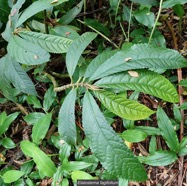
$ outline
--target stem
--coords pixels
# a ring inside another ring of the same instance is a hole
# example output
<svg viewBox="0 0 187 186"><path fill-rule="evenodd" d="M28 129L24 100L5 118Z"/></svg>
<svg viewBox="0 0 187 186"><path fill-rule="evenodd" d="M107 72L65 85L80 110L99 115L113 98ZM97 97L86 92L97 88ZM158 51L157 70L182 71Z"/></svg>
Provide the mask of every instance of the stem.
<svg viewBox="0 0 187 186"><path fill-rule="evenodd" d="M46 34L49 34L49 30L48 25L46 19L47 21L47 12L48 11L44 10L44 18L45 30Z"/></svg>
<svg viewBox="0 0 187 186"><path fill-rule="evenodd" d="M155 23L151 32L149 39L149 43L150 45L153 35L153 34L155 30L156 26L158 22L158 20L160 16L162 10L162 6L163 0L160 0L159 9L155 22Z"/></svg>
<svg viewBox="0 0 187 186"><path fill-rule="evenodd" d="M54 77L48 73L47 72L43 72L44 75L50 79L53 84L54 87L57 87L58 86L56 81Z"/></svg>
<svg viewBox="0 0 187 186"><path fill-rule="evenodd" d="M103 34L91 26L88 25L84 22L78 19L79 22L85 25L96 32L97 33L101 36L106 40L112 44L113 44L115 48L119 49L119 48L116 44Z"/></svg>
<svg viewBox="0 0 187 186"><path fill-rule="evenodd" d="M129 20L128 29L127 38L127 42L129 42L130 38L130 29L132 16L133 3L131 3L130 15Z"/></svg>

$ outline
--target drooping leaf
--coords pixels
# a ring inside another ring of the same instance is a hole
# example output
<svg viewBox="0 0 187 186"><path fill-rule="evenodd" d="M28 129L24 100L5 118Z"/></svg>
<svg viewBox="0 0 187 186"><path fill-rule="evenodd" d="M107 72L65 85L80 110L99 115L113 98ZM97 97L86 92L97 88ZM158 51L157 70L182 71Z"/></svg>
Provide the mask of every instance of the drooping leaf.
<svg viewBox="0 0 187 186"><path fill-rule="evenodd" d="M90 80L94 80L103 77L119 72L136 69L142 69L147 68L152 70L153 71L161 68L164 69L170 69L186 67L187 66L187 62L185 58L180 55L177 51L169 49L158 47L152 45L146 44L136 44L131 47L131 48L124 51L120 51L108 59L92 74L92 78L90 78Z"/></svg>
<svg viewBox="0 0 187 186"><path fill-rule="evenodd" d="M137 70L135 71L139 74L138 75L137 77L133 77L127 72L118 73L116 74L105 77L95 83L96 86L112 89L116 89L121 91L128 90L134 90L155 96L169 102L177 102L179 101L179 97L175 87L171 84L169 80L168 80L162 76L154 72L146 70Z"/></svg>
<svg viewBox="0 0 187 186"><path fill-rule="evenodd" d="M92 60L88 66L85 73L84 77L87 78L89 77L92 78L92 74L94 74L94 73L103 63L105 61L115 54L118 51L116 50L112 50L114 51L108 50L106 50Z"/></svg>
<svg viewBox="0 0 187 186"><path fill-rule="evenodd" d="M16 170L10 170L6 172L3 174L3 179L5 183L11 183L16 181L25 174L24 172Z"/></svg>
<svg viewBox="0 0 187 186"><path fill-rule="evenodd" d="M82 0L83 1L79 1L81 2L77 4L77 5L67 12L66 13L65 15L61 17L58 21L60 24L66 25L70 23L72 21L73 21L76 16L81 12L84 1Z"/></svg>
<svg viewBox="0 0 187 186"><path fill-rule="evenodd" d="M41 140L43 140L49 128L51 121L52 114L50 113L48 114L47 114L41 117L34 125L32 129L32 138L34 143L38 145L40 144Z"/></svg>
<svg viewBox="0 0 187 186"><path fill-rule="evenodd" d="M138 158L142 163L147 164L153 166L165 166L169 165L175 161L177 160L177 156L175 152L171 151L156 151L156 152L146 157L144 156L139 156Z"/></svg>
<svg viewBox="0 0 187 186"><path fill-rule="evenodd" d="M51 0L38 0L40 1L36 1L32 3L29 7L24 10L19 19L17 23L16 22L16 27L18 27L23 23L29 18L41 11L42 11L49 8L53 6L55 6L64 2L69 1L67 0L59 0L55 3L52 3L55 1Z"/></svg>
<svg viewBox="0 0 187 186"><path fill-rule="evenodd" d="M183 156L187 155L187 136L185 136L180 143L179 148L179 154L178 152L179 156Z"/></svg>
<svg viewBox="0 0 187 186"><path fill-rule="evenodd" d="M3 38L7 41L10 41L11 37L12 38L14 30L15 30L16 26L15 26L18 20L19 15L19 11L22 6L25 2L25 0L21 0L17 1L17 3L15 5L14 4L9 15L9 19L6 25L6 29L5 30L2 34Z"/></svg>
<svg viewBox="0 0 187 186"><path fill-rule="evenodd" d="M130 0L133 2L138 3L144 5L149 5L153 6L158 4L158 1L156 0Z"/></svg>
<svg viewBox="0 0 187 186"><path fill-rule="evenodd" d="M21 147L21 149L26 156L32 157L37 166L38 170L44 175L50 177L52 177L55 172L56 172L56 168L55 165L51 159L42 151L33 143L27 140L23 140L20 145Z"/></svg>
<svg viewBox="0 0 187 186"><path fill-rule="evenodd" d="M74 72L77 65L78 61L81 56L81 55L85 49L89 44L97 35L96 33L89 32L85 32L87 33L82 34L78 39L74 40L72 44L70 46L67 53L66 58L66 64L69 75L72 76Z"/></svg>
<svg viewBox="0 0 187 186"><path fill-rule="evenodd" d="M182 5L186 3L187 3L187 0L168 0L164 2L163 3L163 8L170 8L176 5Z"/></svg>
<svg viewBox="0 0 187 186"><path fill-rule="evenodd" d="M95 94L100 101L101 101L104 106L112 112L121 117L126 119L133 120L138 120L147 118L149 116L155 112L151 110L145 106L133 100L126 99L124 96L118 95L108 91L100 90L99 91L95 91Z"/></svg>
<svg viewBox="0 0 187 186"><path fill-rule="evenodd" d="M13 88L11 85L11 83L7 77L6 70L7 70L6 68L6 64L10 61L7 59L9 59L8 55L6 55L0 59L0 79L1 81L0 85L0 89L5 97L10 100L15 101L16 99L15 97L19 92L14 89Z"/></svg>
<svg viewBox="0 0 187 186"><path fill-rule="evenodd" d="M145 140L145 139L147 136L147 134L146 133L139 130L125 130L120 136L125 140L129 142L139 142Z"/></svg>
<svg viewBox="0 0 187 186"><path fill-rule="evenodd" d="M72 89L74 90L71 90L64 100L64 101L60 109L58 119L59 117L58 129L59 133L63 140L67 142L67 143L71 145L75 145L76 143L76 138L77 134L76 133L75 116L75 109L76 93L76 89Z"/></svg>
<svg viewBox="0 0 187 186"><path fill-rule="evenodd" d="M40 46L42 48L49 52L54 53L66 53L69 47L72 42L72 40L67 38L53 35L46 34L34 32L26 31L20 31L19 34L22 38L35 44Z"/></svg>
<svg viewBox="0 0 187 186"><path fill-rule="evenodd" d="M6 75L9 80L14 86L15 88L24 93L26 93L32 95L37 95L37 93L35 89L35 87L33 83L27 74L22 68L17 61L14 60L10 58L9 59L8 63L6 63Z"/></svg>
<svg viewBox="0 0 187 186"><path fill-rule="evenodd" d="M130 180L142 181L147 179L146 173L143 167L134 156L130 150L125 146L123 141L112 129L108 124L91 94L87 91L83 100L83 125L85 133L90 143L91 150L99 160L105 169L115 176L124 178Z"/></svg>
<svg viewBox="0 0 187 186"><path fill-rule="evenodd" d="M34 44L19 37L15 35L11 38L11 39L8 45L7 49L9 54L12 58L18 62L23 63L21 64L34 65L41 64L46 62L49 61L49 57L50 57L49 53L47 52L39 46Z"/></svg>
<svg viewBox="0 0 187 186"><path fill-rule="evenodd" d="M169 148L175 152L178 152L179 148L179 142L177 136L177 135L171 122L169 118L160 106L157 111L157 114L158 126L161 131L161 133L167 144Z"/></svg>

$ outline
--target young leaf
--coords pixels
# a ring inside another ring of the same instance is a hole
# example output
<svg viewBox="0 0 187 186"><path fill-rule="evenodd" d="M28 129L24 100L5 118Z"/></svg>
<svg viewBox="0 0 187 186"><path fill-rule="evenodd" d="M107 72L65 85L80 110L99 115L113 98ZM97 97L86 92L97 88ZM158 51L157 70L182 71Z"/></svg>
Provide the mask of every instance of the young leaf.
<svg viewBox="0 0 187 186"><path fill-rule="evenodd" d="M23 140L20 145L21 147L21 149L26 156L32 157L37 166L38 170L44 175L50 177L52 177L55 172L56 172L56 168L55 165L51 159L42 151L33 143L27 140Z"/></svg>
<svg viewBox="0 0 187 186"><path fill-rule="evenodd" d="M145 140L145 139L147 136L147 134L146 133L139 130L125 130L120 136L125 140L129 142L139 142Z"/></svg>
<svg viewBox="0 0 187 186"><path fill-rule="evenodd" d="M177 136L177 135L170 120L166 114L160 106L157 111L157 114L158 126L161 131L161 133L167 144L169 148L175 152L178 152L179 148L179 142Z"/></svg>
<svg viewBox="0 0 187 186"><path fill-rule="evenodd" d="M29 7L25 9L23 13L21 15L16 25L16 28L20 26L23 23L29 18L41 11L42 11L51 7L53 6L51 5L55 5L55 6L63 2L69 1L67 0L59 0L59 1L55 3L51 3L54 1L52 0L38 0L40 1L36 1L29 6Z"/></svg>
<svg viewBox="0 0 187 186"><path fill-rule="evenodd" d="M10 170L6 172L3 174L3 179L5 183L11 183L16 181L25 174L24 172L16 170Z"/></svg>
<svg viewBox="0 0 187 186"><path fill-rule="evenodd" d="M110 111L123 118L131 120L138 120L147 118L149 116L155 112L151 110L145 106L133 100L126 99L124 96L118 95L111 92L99 90L94 92L97 97L107 109L111 110Z"/></svg>
<svg viewBox="0 0 187 186"><path fill-rule="evenodd" d="M34 44L19 37L15 35L11 38L11 39L8 45L7 49L9 54L12 58L18 62L23 63L21 64L34 65L41 64L46 62L49 61L49 57L50 57L49 53L47 52L39 46Z"/></svg>
<svg viewBox="0 0 187 186"><path fill-rule="evenodd" d="M146 173L143 167L128 148L124 144L123 140L116 134L108 124L91 94L88 92L86 92L83 101L83 125L85 133L90 143L91 150L99 160L105 169L115 176L124 178L130 180L143 181L147 179Z"/></svg>
<svg viewBox="0 0 187 186"><path fill-rule="evenodd" d="M116 50L112 50L114 51L109 50L105 50L107 51L104 51L99 55L92 60L88 66L85 73L84 77L87 78L89 77L92 78L92 73L93 75L95 71L101 66L103 62L110 58L112 56L118 51Z"/></svg>
<svg viewBox="0 0 187 186"><path fill-rule="evenodd" d="M19 34L22 38L26 40L39 46L49 52L54 53L66 53L69 47L72 42L72 40L67 38L53 35L46 34L34 32L26 31L20 31Z"/></svg>
<svg viewBox="0 0 187 186"><path fill-rule="evenodd" d="M79 1L81 2L77 4L77 5L67 12L66 13L66 14L59 19L58 23L65 25L69 24L72 20L73 21L74 18L81 12L84 1L82 0L83 1Z"/></svg>
<svg viewBox="0 0 187 186"><path fill-rule="evenodd" d="M59 118L58 126L58 130L60 135L64 141L71 145L75 145L76 143L76 138L77 134L76 133L75 116L75 109L76 93L76 89L72 89L74 90L71 90L64 100L64 101L60 109L58 118Z"/></svg>
<svg viewBox="0 0 187 186"><path fill-rule="evenodd" d="M132 77L128 72L124 72L108 76L101 79L95 83L96 86L123 91L126 90L133 90L146 93L162 99L169 102L177 102L179 101L179 97L175 87L168 80L162 76L154 72L146 70L136 70L137 74L138 72L138 77Z"/></svg>
<svg viewBox="0 0 187 186"><path fill-rule="evenodd" d="M107 60L92 74L92 78L90 78L90 80L94 80L103 77L119 72L136 69L142 69L147 68L153 70L151 71L156 70L161 68L164 69L170 69L186 67L187 65L186 59L180 55L177 51L169 49L158 47L148 44L138 44L134 45L125 51L120 51Z"/></svg>
<svg viewBox="0 0 187 186"><path fill-rule="evenodd" d="M74 72L77 65L78 61L81 56L81 55L85 49L89 44L97 35L96 33L88 32L86 33L85 33L75 40L73 42L70 46L67 53L66 58L66 64L69 75L72 76Z"/></svg>
<svg viewBox="0 0 187 186"><path fill-rule="evenodd" d="M47 114L41 117L34 125L32 129L32 138L34 143L38 145L40 144L41 140L43 140L49 128L51 121L52 114L50 113L48 114Z"/></svg>
<svg viewBox="0 0 187 186"><path fill-rule="evenodd" d="M146 157L140 156L138 158L140 161L141 162L148 165L155 166L166 166L172 163L177 160L177 156L175 152L171 151L156 151L156 152Z"/></svg>
<svg viewBox="0 0 187 186"><path fill-rule="evenodd" d="M35 89L35 87L33 83L27 74L22 68L17 61L12 60L14 59L9 58L9 62L7 63L6 64L6 75L9 80L14 86L17 89L22 92L25 93L32 95L37 95L37 93Z"/></svg>

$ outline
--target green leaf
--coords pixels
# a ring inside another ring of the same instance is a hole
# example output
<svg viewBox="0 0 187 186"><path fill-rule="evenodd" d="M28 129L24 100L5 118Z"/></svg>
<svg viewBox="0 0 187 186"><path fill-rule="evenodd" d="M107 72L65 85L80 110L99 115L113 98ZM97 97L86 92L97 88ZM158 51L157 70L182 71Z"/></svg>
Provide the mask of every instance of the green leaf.
<svg viewBox="0 0 187 186"><path fill-rule="evenodd" d="M184 87L187 87L187 80L185 79L184 79L180 81L179 84L180 85Z"/></svg>
<svg viewBox="0 0 187 186"><path fill-rule="evenodd" d="M187 0L168 0L164 2L163 3L163 8L170 8L176 5L182 5L186 3L187 3Z"/></svg>
<svg viewBox="0 0 187 186"><path fill-rule="evenodd" d="M183 104L179 106L180 109L187 110L187 102L183 103Z"/></svg>
<svg viewBox="0 0 187 186"><path fill-rule="evenodd" d="M169 80L168 80L164 77L163 76L151 71L145 70L138 70L134 71L129 71L132 72L137 73L137 77L134 77L127 72L124 72L108 76L103 78L95 83L95 85L101 87L105 88L114 89L122 91L127 90L133 90L149 94L162 99L169 102L177 102L179 101L179 97L175 87L171 84Z"/></svg>
<svg viewBox="0 0 187 186"><path fill-rule="evenodd" d="M2 112L0 115L0 136L7 131L11 123L16 119L19 114L18 112L13 113L7 116L5 112Z"/></svg>
<svg viewBox="0 0 187 186"><path fill-rule="evenodd" d="M154 25L154 21L155 23L154 18L155 20L154 13L150 12L151 11L147 8L143 8L145 9L135 11L134 14L135 19L140 23L148 27L153 27Z"/></svg>
<svg viewBox="0 0 187 186"><path fill-rule="evenodd" d="M22 6L25 2L25 0L18 0L20 1L16 1L18 2L14 5L13 6L9 15L10 15L9 18L8 22L7 22L5 31L2 34L3 38L7 41L11 41L9 40L13 37L13 33L16 27L17 26L15 26L18 20L19 15L19 11Z"/></svg>
<svg viewBox="0 0 187 186"><path fill-rule="evenodd" d="M66 53L69 47L72 42L72 40L67 38L53 35L46 34L34 32L26 31L20 31L19 34L22 38L26 40L39 46L49 52L54 53Z"/></svg>
<svg viewBox="0 0 187 186"><path fill-rule="evenodd" d="M30 113L24 117L24 121L25 121L29 124L33 125L37 122L38 122L39 119L45 115L44 113L40 112L33 112L31 113ZM35 106L34 108L36 108Z"/></svg>
<svg viewBox="0 0 187 186"><path fill-rule="evenodd" d="M54 5L55 6L63 2L69 1L67 0L60 0L55 3L53 3L53 0L38 0L40 1L36 1L29 6L29 7L25 9L23 13L21 15L16 25L16 27L18 27L23 23L29 18L41 11L43 11L43 10L51 8Z"/></svg>
<svg viewBox="0 0 187 186"><path fill-rule="evenodd" d="M99 160L105 169L115 176L124 178L130 180L143 181L147 179L146 173L143 167L128 148L124 144L123 140L116 134L108 124L91 94L87 91L83 100L83 125L85 133L90 143L90 147L92 151Z"/></svg>
<svg viewBox="0 0 187 186"><path fill-rule="evenodd" d="M33 142L37 144L37 145L40 144L41 140L43 140L49 128L51 121L52 114L50 113L48 114L47 114L41 117L34 125L32 129L32 136Z"/></svg>
<svg viewBox="0 0 187 186"><path fill-rule="evenodd" d="M58 129L59 133L63 140L67 142L67 143L71 145L75 145L76 143L76 138L77 134L76 133L75 116L75 109L76 93L76 89L72 89L69 93L64 100L64 101L60 109L58 119L59 117Z"/></svg>
<svg viewBox="0 0 187 186"><path fill-rule="evenodd" d="M83 0L79 2L81 3L78 3L75 7L68 11L67 11L65 15L61 17L58 21L58 23L65 25L69 24L72 20L73 21L76 16L81 12L83 4L84 4L84 1Z"/></svg>
<svg viewBox="0 0 187 186"><path fill-rule="evenodd" d="M92 74L94 74L94 73L103 63L105 61L115 54L118 51L116 50L112 50L114 51L108 50L103 51L100 55L99 55L92 60L88 66L85 73L84 77L86 78L90 77L90 79L92 78Z"/></svg>
<svg viewBox="0 0 187 186"><path fill-rule="evenodd" d="M145 139L147 136L147 134L146 133L139 130L125 130L120 136L125 140L129 142L139 142L145 140Z"/></svg>
<svg viewBox="0 0 187 186"><path fill-rule="evenodd" d="M6 137L0 140L2 146L6 148L7 149L15 148L17 146L15 144L10 138Z"/></svg>
<svg viewBox="0 0 187 186"><path fill-rule="evenodd" d="M55 165L51 159L42 151L33 143L27 140L23 140L20 145L21 147L21 149L26 156L32 157L37 166L38 170L44 175L50 177L52 177L55 172L56 172L56 168Z"/></svg>
<svg viewBox="0 0 187 186"><path fill-rule="evenodd" d="M142 69L147 68L152 70L153 71L161 68L164 69L170 69L186 67L187 66L187 62L185 58L180 55L177 51L169 49L158 47L148 44L136 44L138 45L133 45L131 48L124 51L120 51L108 59L92 74L92 78L90 78L90 80L94 80L103 77L119 72L136 69Z"/></svg>
<svg viewBox="0 0 187 186"><path fill-rule="evenodd" d="M169 148L175 152L178 152L179 148L179 142L175 131L171 122L169 118L160 106L157 111L157 114L158 126L161 131L161 133L167 144Z"/></svg>
<svg viewBox="0 0 187 186"><path fill-rule="evenodd" d="M1 14L0 21L4 22L2 23L7 23L8 22L8 18L10 10L10 8L8 4L8 1L6 0L1 0L0 2L0 6Z"/></svg>
<svg viewBox="0 0 187 186"><path fill-rule="evenodd" d="M181 142L180 141L179 150L179 154L178 152L179 156L183 156L187 155L187 136L186 136L184 137L183 138Z"/></svg>
<svg viewBox="0 0 187 186"><path fill-rule="evenodd" d="M142 131L146 133L148 134L146 135L161 135L161 133L160 129L154 127L140 126L136 126L135 129L138 130Z"/></svg>
<svg viewBox="0 0 187 186"><path fill-rule="evenodd" d="M14 86L17 89L22 92L25 93L33 95L37 95L37 93L35 89L35 87L29 76L27 74L22 68L19 64L19 63L10 58L9 57L9 61L10 62L6 63L6 75L9 80Z"/></svg>
<svg viewBox="0 0 187 186"><path fill-rule="evenodd" d="M73 182L77 182L77 180L94 180L95 178L89 174L84 171L73 171L71 175L71 177L73 181Z"/></svg>
<svg viewBox="0 0 187 186"><path fill-rule="evenodd" d="M6 72L6 65L9 61L8 60L8 55L5 56L0 59L0 78L1 82L0 85L0 89L5 97L9 100L15 101L16 100L15 96L16 96L18 92L14 89L13 88L10 83L11 83L7 77Z"/></svg>
<svg viewBox="0 0 187 186"><path fill-rule="evenodd" d="M125 97L120 95L114 94L111 92L99 90L94 92L97 97L107 109L111 110L110 111L123 118L131 120L138 120L147 118L149 116L155 112L151 110L145 106L133 100L126 99Z"/></svg>
<svg viewBox="0 0 187 186"><path fill-rule="evenodd" d="M18 62L23 63L21 64L34 65L41 64L46 62L49 61L50 56L48 52L47 52L39 46L34 44L19 37L15 35L11 38L11 39L8 45L7 49L9 54L12 58Z"/></svg>
<svg viewBox="0 0 187 186"><path fill-rule="evenodd" d="M67 171L71 171L83 169L90 167L92 164L93 163L89 163L81 161L73 161L65 163L62 165L63 170Z"/></svg>
<svg viewBox="0 0 187 186"><path fill-rule="evenodd" d="M72 76L74 72L80 57L81 57L81 55L85 49L89 44L97 35L96 33L89 32L85 32L87 33L82 34L79 38L75 39L71 45L70 46L67 53L66 58L66 64L69 75Z"/></svg>
<svg viewBox="0 0 187 186"><path fill-rule="evenodd" d="M34 105L32 106L35 108L41 108L42 107L40 102L37 97L32 95L28 95L26 99L28 104Z"/></svg>
<svg viewBox="0 0 187 186"><path fill-rule="evenodd" d="M158 1L156 0L130 0L133 2L138 3L144 5L149 5L153 6L158 4Z"/></svg>
<svg viewBox="0 0 187 186"><path fill-rule="evenodd" d="M44 96L43 107L45 111L48 111L52 105L55 100L56 96L56 92L52 89L54 89L52 85L46 92Z"/></svg>
<svg viewBox="0 0 187 186"><path fill-rule="evenodd" d="M171 151L156 151L156 152L146 157L140 156L138 158L142 163L153 166L165 166L169 165L177 160L177 156L175 152Z"/></svg>
<svg viewBox="0 0 187 186"><path fill-rule="evenodd" d="M5 183L11 183L16 181L25 174L24 173L24 172L16 170L11 170L7 171L7 172L3 174L3 179Z"/></svg>
<svg viewBox="0 0 187 186"><path fill-rule="evenodd" d="M152 154L156 152L157 148L157 144L156 137L155 136L151 136L150 142L149 145L149 152Z"/></svg>

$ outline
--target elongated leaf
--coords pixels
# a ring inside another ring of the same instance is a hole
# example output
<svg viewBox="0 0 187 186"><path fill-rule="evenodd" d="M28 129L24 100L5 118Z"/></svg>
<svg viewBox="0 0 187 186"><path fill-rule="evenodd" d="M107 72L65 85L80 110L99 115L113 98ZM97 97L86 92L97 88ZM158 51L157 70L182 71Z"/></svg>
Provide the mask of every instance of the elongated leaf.
<svg viewBox="0 0 187 186"><path fill-rule="evenodd" d="M145 106L133 100L126 99L124 96L114 94L111 92L99 90L100 91L95 91L95 94L100 101L101 101L104 106L112 112L121 117L126 119L133 120L138 120L147 118L149 116L155 112L151 110Z"/></svg>
<svg viewBox="0 0 187 186"><path fill-rule="evenodd" d="M147 136L147 134L146 133L139 130L127 130L123 132L120 136L125 140L129 142L139 142L145 140L145 139Z"/></svg>
<svg viewBox="0 0 187 186"><path fill-rule="evenodd" d="M65 15L60 18L58 22L64 25L66 25L70 23L72 21L73 21L74 18L81 12L84 1L82 0L83 1L79 1L81 2L77 4L77 5L67 12L66 13Z"/></svg>
<svg viewBox="0 0 187 186"><path fill-rule="evenodd" d="M53 35L46 34L34 32L26 31L23 31L19 32L19 34L22 38L35 44L40 46L42 48L49 52L54 53L66 53L69 47L72 42L72 40L67 38Z"/></svg>
<svg viewBox="0 0 187 186"><path fill-rule="evenodd" d="M140 126L136 126L135 129L138 130L142 131L146 133L148 134L146 135L161 135L161 133L160 129L154 127Z"/></svg>
<svg viewBox="0 0 187 186"><path fill-rule="evenodd" d="M85 49L89 44L97 35L96 33L88 32L82 35L77 39L73 41L73 42L70 46L67 53L66 58L66 64L69 75L72 76L74 72L77 65L79 59L81 55Z"/></svg>
<svg viewBox="0 0 187 186"><path fill-rule="evenodd" d="M8 79L6 75L6 65L9 61L8 60L8 55L5 56L0 59L0 82L1 80L0 85L0 89L5 97L10 100L14 101L16 100L15 96L16 96L18 92L14 89L13 88L10 83L11 83Z"/></svg>
<svg viewBox="0 0 187 186"><path fill-rule="evenodd" d="M16 170L11 170L7 171L4 175L3 173L3 179L5 183L11 183L16 181L25 174L24 172Z"/></svg>
<svg viewBox="0 0 187 186"><path fill-rule="evenodd" d="M150 0L152 1L148 0L130 0L133 2L138 3L144 5L157 5L158 4L157 0Z"/></svg>
<svg viewBox="0 0 187 186"><path fill-rule="evenodd" d="M115 176L124 178L130 180L142 181L147 179L146 173L143 167L134 156L130 150L125 146L123 141L112 129L108 124L91 94L88 92L86 92L83 102L83 125L85 133L90 143L91 150L99 160L105 169Z"/></svg>
<svg viewBox="0 0 187 186"><path fill-rule="evenodd" d="M37 145L40 144L41 140L43 140L49 128L51 121L52 114L50 113L51 114L47 114L41 117L34 125L32 131L32 136L33 142L37 144Z"/></svg>
<svg viewBox="0 0 187 186"><path fill-rule="evenodd" d="M24 117L24 119L27 123L32 124L36 124L34 123L38 122L39 119L45 115L44 113L40 112L33 112L31 113L30 113Z"/></svg>
<svg viewBox="0 0 187 186"><path fill-rule="evenodd" d="M17 1L17 3L15 5L14 4L9 15L9 19L6 25L6 29L5 30L2 34L3 38L7 41L10 41L11 37L12 38L14 30L15 30L16 26L15 26L17 22L19 15L19 11L22 6L25 2L25 0L21 0Z"/></svg>
<svg viewBox="0 0 187 186"><path fill-rule="evenodd" d="M146 157L140 156L138 158L141 162L152 166L165 166L169 165L177 160L177 156L175 152L171 151L156 151L156 152Z"/></svg>
<svg viewBox="0 0 187 186"><path fill-rule="evenodd" d="M112 50L114 51L108 50L107 50L103 52L92 60L88 66L85 73L84 77L88 78L89 77L93 74L94 74L94 73L103 63L105 61L115 54L118 51L116 50Z"/></svg>
<svg viewBox="0 0 187 186"><path fill-rule="evenodd" d="M71 162L64 163L62 166L63 170L67 171L71 171L83 169L90 167L90 166L94 164L90 163L89 163L81 161L69 161Z"/></svg>
<svg viewBox="0 0 187 186"><path fill-rule="evenodd" d="M69 93L66 97L63 103L59 112L59 118L58 129L59 133L64 140L65 141L69 144L74 145L76 144L76 138L77 134L76 133L75 116L75 106L76 94L76 90L74 89L69 92Z"/></svg>
<svg viewBox="0 0 187 186"><path fill-rule="evenodd" d="M34 144L27 140L23 140L20 145L21 147L21 149L26 156L32 157L37 166L38 170L44 175L50 177L52 177L55 172L56 172L56 168L55 165L49 157Z"/></svg>
<svg viewBox="0 0 187 186"><path fill-rule="evenodd" d="M157 111L157 114L158 126L161 131L161 133L167 144L169 148L175 152L178 152L179 148L179 142L175 131L171 122L169 118L160 106Z"/></svg>
<svg viewBox="0 0 187 186"><path fill-rule="evenodd" d="M23 23L29 18L41 11L42 11L51 7L54 5L55 6L63 2L69 1L67 0L59 0L55 3L52 3L55 1L51 0L38 0L40 1L36 1L33 3L26 9L24 11L21 15L16 25L16 27L18 27Z"/></svg>
<svg viewBox="0 0 187 186"><path fill-rule="evenodd" d="M187 1L185 0L168 0L164 2L163 3L163 8L170 8L176 5L182 5L186 3L187 3Z"/></svg>
<svg viewBox="0 0 187 186"><path fill-rule="evenodd" d="M21 64L34 65L41 64L46 62L49 61L49 57L50 57L49 53L47 52L39 46L32 43L28 41L24 40L21 38L15 35L11 38L11 39L9 43L7 48L8 50L9 55L18 62L23 63Z"/></svg>
<svg viewBox="0 0 187 186"><path fill-rule="evenodd" d="M187 136L185 136L182 140L179 147L179 154L178 152L179 156L183 156L187 155Z"/></svg>
<svg viewBox="0 0 187 186"><path fill-rule="evenodd" d="M153 71L159 69L170 69L186 67L187 66L187 62L185 58L180 55L177 51L172 50L154 46L147 44L136 44L138 45L133 45L131 48L124 51L120 51L110 58L105 61L92 75L90 79L90 80L94 80L111 74L128 70L137 69L142 69L147 68L152 70Z"/></svg>
<svg viewBox="0 0 187 186"><path fill-rule="evenodd" d="M122 91L127 90L135 90L137 91L146 93L160 98L166 101L171 102L177 102L179 101L179 97L175 87L168 80L162 76L154 72L146 70L137 70L133 72L135 72L139 75L136 77L131 76L128 72L124 72L108 76L103 78L95 83L97 86L106 88L115 89Z"/></svg>
<svg viewBox="0 0 187 186"><path fill-rule="evenodd" d="M6 75L9 80L14 86L17 89L22 92L33 95L37 95L37 93L35 89L35 87L33 83L27 74L22 68L17 61L14 60L10 58L9 59L8 63L6 63Z"/></svg>

